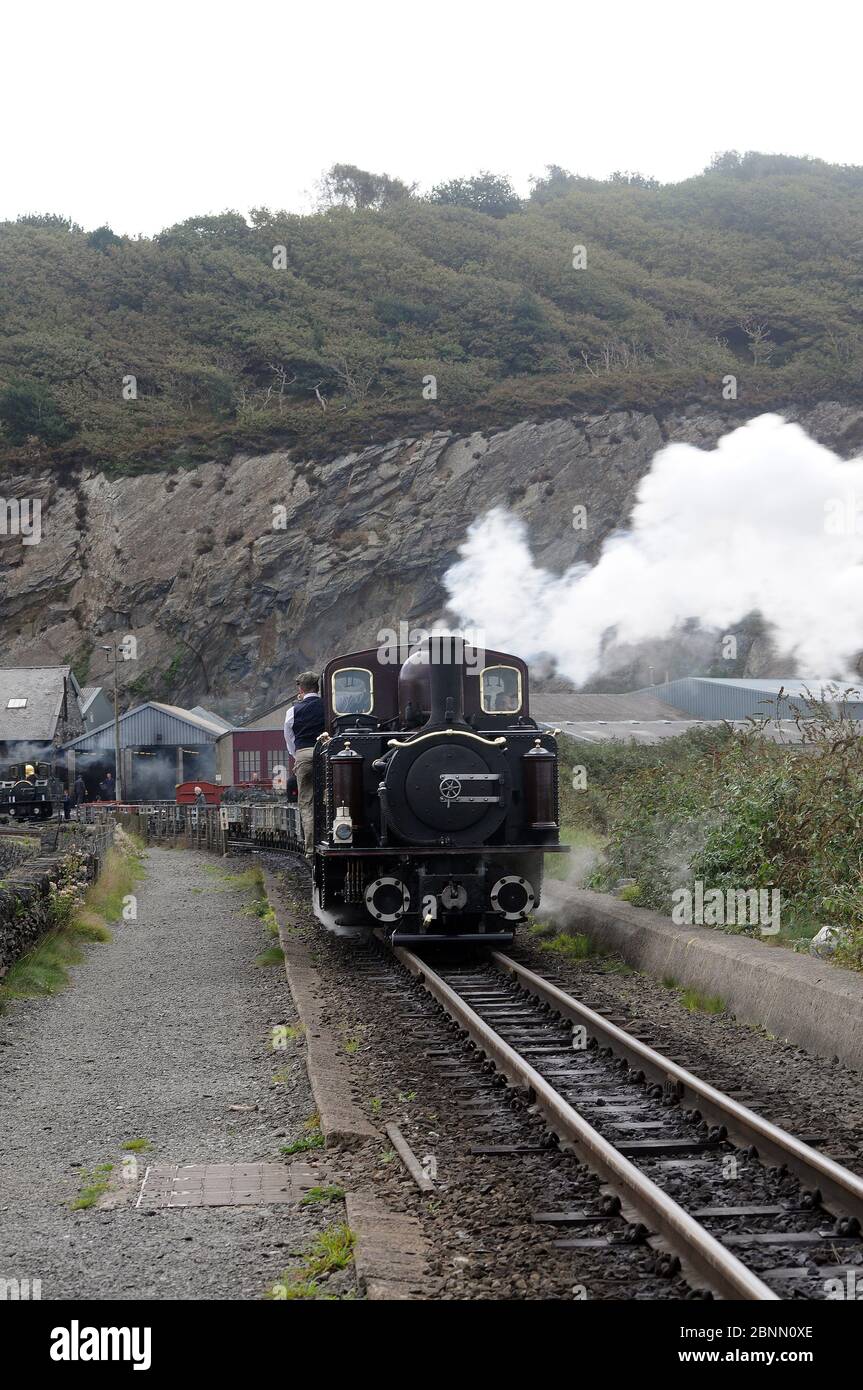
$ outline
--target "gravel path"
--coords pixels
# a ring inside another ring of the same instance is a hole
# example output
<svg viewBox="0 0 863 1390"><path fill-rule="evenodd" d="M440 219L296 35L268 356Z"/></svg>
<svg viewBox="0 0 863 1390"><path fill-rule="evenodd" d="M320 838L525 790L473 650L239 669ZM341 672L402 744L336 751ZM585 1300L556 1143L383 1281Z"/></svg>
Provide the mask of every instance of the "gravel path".
<svg viewBox="0 0 863 1390"><path fill-rule="evenodd" d="M147 879L138 887L138 920L116 926L111 943L90 947L68 990L60 995L16 1002L0 1020L0 1278L41 1278L43 1298L260 1298L320 1228L342 1217L338 1211L284 1205L139 1211L132 1205L71 1211L69 1205L97 1163L122 1164L123 1144L144 1137L153 1146L138 1161L145 1163L229 1163L279 1159L279 1146L299 1136L314 1107L299 1049L272 1050L271 1028L296 1022L282 966L256 967L255 958L273 944L257 918L242 911L251 898L248 889L231 882L221 860L192 852L151 849L147 855ZM304 1155L315 1168L317 1154Z"/></svg>

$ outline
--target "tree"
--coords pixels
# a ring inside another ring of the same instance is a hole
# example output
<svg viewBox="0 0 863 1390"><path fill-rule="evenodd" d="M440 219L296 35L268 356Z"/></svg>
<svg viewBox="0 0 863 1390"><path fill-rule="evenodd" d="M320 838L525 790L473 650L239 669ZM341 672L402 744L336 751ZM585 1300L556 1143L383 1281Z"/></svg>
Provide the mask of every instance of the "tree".
<svg viewBox="0 0 863 1390"><path fill-rule="evenodd" d="M343 206L354 210L379 209L412 196L416 188L416 184L409 185L385 173L375 174L350 164L336 163L322 177L319 184L319 207Z"/></svg>
<svg viewBox="0 0 863 1390"><path fill-rule="evenodd" d="M638 171L614 171L608 177L607 183L650 189L658 189L660 185L659 180L653 176L645 175Z"/></svg>
<svg viewBox="0 0 863 1390"><path fill-rule="evenodd" d="M44 386L38 383L24 382L10 385L0 395L0 421L11 443L17 446L24 445L31 436L35 436L51 446L64 442L73 432L72 427L61 413Z"/></svg>
<svg viewBox="0 0 863 1390"><path fill-rule="evenodd" d="M87 242L90 247L101 252L105 251L111 246L120 244L122 239L114 233L109 226L103 225L90 232L87 237Z"/></svg>
<svg viewBox="0 0 863 1390"><path fill-rule="evenodd" d="M556 197L578 190L599 190L605 187L604 181L575 174L557 165L546 165L544 176L531 176L529 180L531 188L530 201L541 204L545 203Z"/></svg>
<svg viewBox="0 0 863 1390"><path fill-rule="evenodd" d="M770 339L770 328L765 322L758 322L748 317L741 320L739 325L748 340L748 346L756 366L768 363L777 345Z"/></svg>
<svg viewBox="0 0 863 1390"><path fill-rule="evenodd" d="M736 150L727 151L714 153L709 164L703 172L707 173L726 173L739 171L742 160L740 153Z"/></svg>
<svg viewBox="0 0 863 1390"><path fill-rule="evenodd" d="M515 191L509 178L484 171L470 178L457 178L434 187L430 195L430 201L441 204L470 208L499 219L521 209L521 201Z"/></svg>
<svg viewBox="0 0 863 1390"><path fill-rule="evenodd" d="M193 246L198 245L222 246L227 245L242 245L248 240L250 229L243 215L233 210L227 210L220 214L189 218L166 229L158 235L157 240L161 245Z"/></svg>
<svg viewBox="0 0 863 1390"><path fill-rule="evenodd" d="M80 232L84 229L72 219L60 214L46 213L29 213L20 215L16 220L18 225L71 232Z"/></svg>

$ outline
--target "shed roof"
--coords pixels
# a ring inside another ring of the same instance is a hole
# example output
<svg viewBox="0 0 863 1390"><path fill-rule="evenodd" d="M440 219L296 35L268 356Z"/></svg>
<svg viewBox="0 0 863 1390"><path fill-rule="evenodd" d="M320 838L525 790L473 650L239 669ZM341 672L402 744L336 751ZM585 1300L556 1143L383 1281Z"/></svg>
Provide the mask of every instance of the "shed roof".
<svg viewBox="0 0 863 1390"><path fill-rule="evenodd" d="M219 718L201 714L179 707L156 701L149 701L120 714L120 742L123 747L154 743L161 741L169 745L174 742L191 741L197 735L196 742L213 742L225 732L224 723ZM81 752L113 747L114 730L113 719L66 743L65 747Z"/></svg>
<svg viewBox="0 0 863 1390"><path fill-rule="evenodd" d="M574 721L681 720L686 717L680 710L664 702L648 691L624 693L531 693L530 704L532 716L543 723Z"/></svg>

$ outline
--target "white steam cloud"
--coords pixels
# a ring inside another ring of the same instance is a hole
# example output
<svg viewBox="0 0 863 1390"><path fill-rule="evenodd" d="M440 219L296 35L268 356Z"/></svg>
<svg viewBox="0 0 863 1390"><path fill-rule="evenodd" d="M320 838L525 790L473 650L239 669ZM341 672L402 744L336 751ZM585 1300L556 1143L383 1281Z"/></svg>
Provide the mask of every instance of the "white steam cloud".
<svg viewBox="0 0 863 1390"><path fill-rule="evenodd" d="M451 607L461 622L481 625L488 645L514 651L530 660L552 653L561 672L580 685L601 668L604 645L612 632L616 643L638 643L667 637L689 620L726 633L747 614L758 611L770 626L777 649L790 654L801 676L856 680L852 661L863 646L863 457L847 462L809 437L800 427L772 414L759 417L723 437L715 450L705 451L686 443L671 443L656 454L650 472L641 481L627 530L608 539L595 566L577 565L556 576L533 563L523 522L500 508L471 525L459 559L444 576Z"/></svg>

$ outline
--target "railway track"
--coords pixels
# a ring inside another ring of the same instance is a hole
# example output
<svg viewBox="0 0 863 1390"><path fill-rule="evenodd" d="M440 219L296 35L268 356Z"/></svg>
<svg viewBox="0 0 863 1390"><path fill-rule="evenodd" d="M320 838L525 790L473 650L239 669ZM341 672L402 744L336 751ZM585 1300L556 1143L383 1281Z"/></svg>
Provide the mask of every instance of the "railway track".
<svg viewBox="0 0 863 1390"><path fill-rule="evenodd" d="M853 1268L860 1275L863 1256L863 1179L655 1051L646 1039L635 1036L508 956L495 951L478 964L459 964L437 969L414 952L396 946L394 955L484 1059L484 1067L538 1113L559 1143L572 1150L607 1186L599 1209L537 1212L534 1216L562 1234L555 1245L572 1250L648 1242L657 1250L657 1267L669 1277L681 1272L696 1294L757 1301L826 1297L829 1280L843 1280Z"/></svg>
<svg viewBox="0 0 863 1390"><path fill-rule="evenodd" d="M828 1280L863 1279L863 1178L706 1082L602 1012L591 1009L562 988L500 951L437 968L412 950L395 946L391 952L482 1061L484 1079L473 1087L478 1107L489 1083L540 1118L553 1141L576 1155L603 1183L601 1204L534 1213L557 1237L555 1247L574 1251L650 1244L656 1253L656 1269L666 1278L682 1277L696 1296L765 1301L827 1298ZM537 1143L480 1145L476 1153L536 1152ZM462 1066L449 1074L464 1096L472 1085ZM306 866L303 858L281 849L276 854ZM244 841L231 841L232 850L255 848Z"/></svg>

